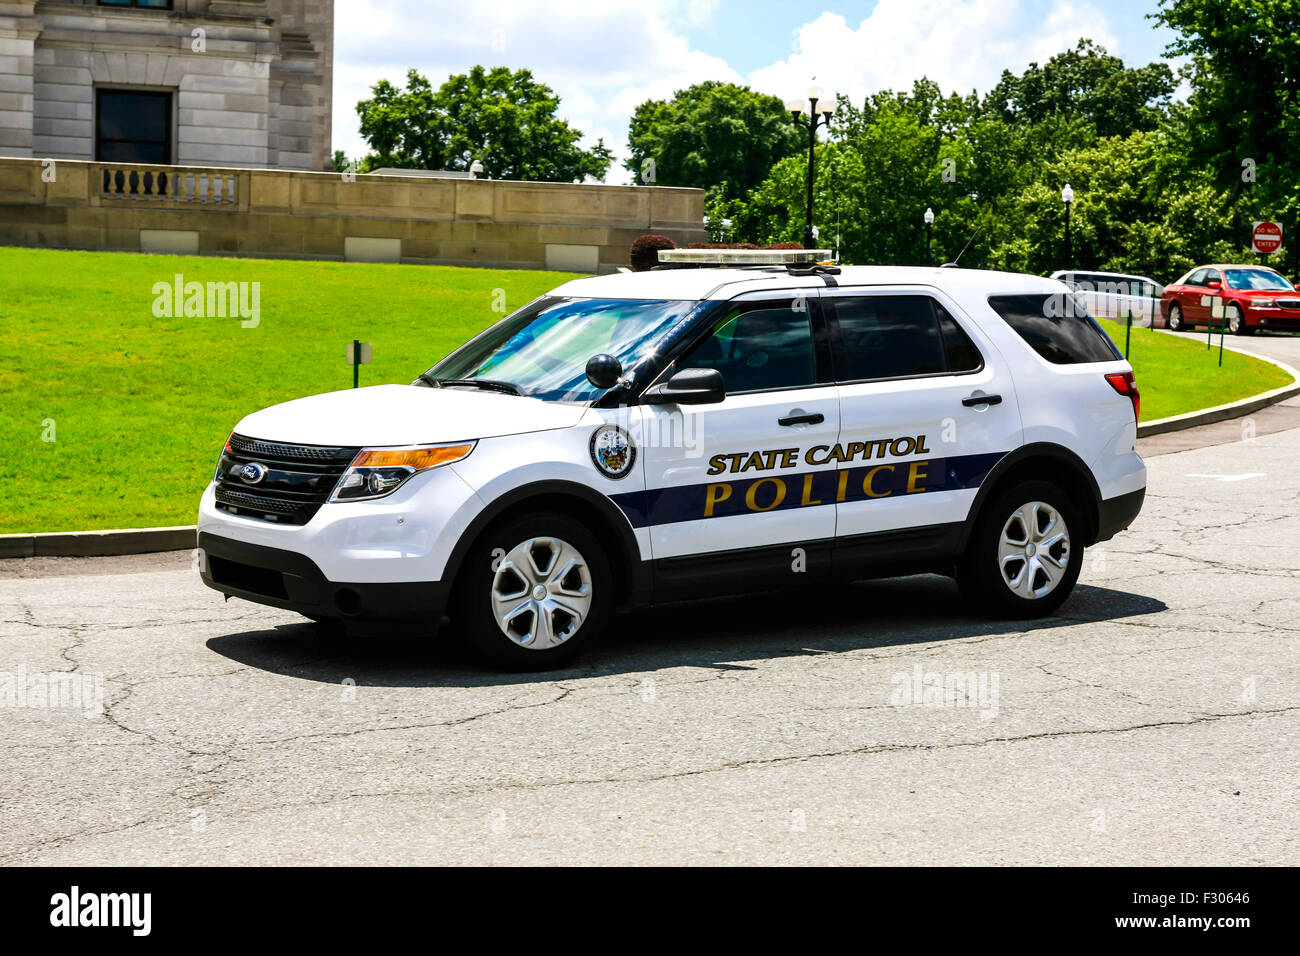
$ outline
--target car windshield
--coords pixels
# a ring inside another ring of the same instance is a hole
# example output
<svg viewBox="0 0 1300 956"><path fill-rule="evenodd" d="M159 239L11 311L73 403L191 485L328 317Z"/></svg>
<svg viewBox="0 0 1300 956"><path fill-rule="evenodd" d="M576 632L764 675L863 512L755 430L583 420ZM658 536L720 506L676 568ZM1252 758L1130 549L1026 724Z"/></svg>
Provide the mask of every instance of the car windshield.
<svg viewBox="0 0 1300 956"><path fill-rule="evenodd" d="M1243 290L1294 291L1294 288L1288 280L1281 276L1270 271L1259 269L1224 269L1225 280L1229 288Z"/></svg>
<svg viewBox="0 0 1300 956"><path fill-rule="evenodd" d="M585 372L588 359L603 352L615 356L627 372L653 353L657 344L701 305L697 301L576 298L550 296L537 300L493 326L436 364L421 379L451 381L467 385L479 380L487 388L496 388L542 399L581 402L594 400L601 391L588 382Z"/></svg>

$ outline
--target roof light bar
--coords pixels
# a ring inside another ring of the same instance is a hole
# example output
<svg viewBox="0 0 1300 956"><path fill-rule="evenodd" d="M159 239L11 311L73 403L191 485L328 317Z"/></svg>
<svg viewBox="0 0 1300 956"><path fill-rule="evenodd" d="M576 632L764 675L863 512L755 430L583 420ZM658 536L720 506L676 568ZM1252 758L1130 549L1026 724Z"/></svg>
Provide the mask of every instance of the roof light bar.
<svg viewBox="0 0 1300 956"><path fill-rule="evenodd" d="M672 250L658 250L659 262L698 265L737 265L746 266L769 265L781 266L795 264L812 264L833 260L833 252L828 249L780 249L776 250L762 249L676 249Z"/></svg>

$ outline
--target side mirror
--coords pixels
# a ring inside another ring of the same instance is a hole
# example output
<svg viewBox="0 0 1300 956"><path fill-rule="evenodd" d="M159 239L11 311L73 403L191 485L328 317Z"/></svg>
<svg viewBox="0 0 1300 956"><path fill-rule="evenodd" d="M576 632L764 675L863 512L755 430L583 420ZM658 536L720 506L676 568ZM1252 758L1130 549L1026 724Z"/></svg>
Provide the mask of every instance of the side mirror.
<svg viewBox="0 0 1300 956"><path fill-rule="evenodd" d="M621 364L617 358L604 352L590 358L585 367L586 379L595 387L601 389L608 389L617 384L622 375L622 369Z"/></svg>
<svg viewBox="0 0 1300 956"><path fill-rule="evenodd" d="M717 369L701 368L688 368L676 372L666 383L652 387L643 395L643 401L649 404L682 404L691 405L712 404L722 402L726 396L722 375Z"/></svg>
<svg viewBox="0 0 1300 956"><path fill-rule="evenodd" d="M1221 288L1222 285L1220 280L1216 279L1210 279L1207 283L1207 287L1212 289L1216 289Z"/></svg>

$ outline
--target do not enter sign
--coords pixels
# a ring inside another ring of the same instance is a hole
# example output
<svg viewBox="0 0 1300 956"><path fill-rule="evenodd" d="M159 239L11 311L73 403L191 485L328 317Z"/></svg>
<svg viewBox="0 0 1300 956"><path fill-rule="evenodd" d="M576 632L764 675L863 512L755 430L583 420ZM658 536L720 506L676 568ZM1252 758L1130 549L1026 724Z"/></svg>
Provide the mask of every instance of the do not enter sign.
<svg viewBox="0 0 1300 956"><path fill-rule="evenodd" d="M1258 221L1253 223L1252 238L1252 246L1254 251L1261 254L1269 254L1277 252L1282 244L1282 229L1281 224L1270 221Z"/></svg>

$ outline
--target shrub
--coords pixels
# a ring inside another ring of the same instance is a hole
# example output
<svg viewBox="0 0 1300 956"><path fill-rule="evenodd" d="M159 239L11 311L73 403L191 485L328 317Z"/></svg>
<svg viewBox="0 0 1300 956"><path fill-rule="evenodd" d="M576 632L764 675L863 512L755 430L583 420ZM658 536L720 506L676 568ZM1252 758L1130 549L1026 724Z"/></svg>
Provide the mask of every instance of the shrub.
<svg viewBox="0 0 1300 956"><path fill-rule="evenodd" d="M668 237L654 234L647 234L639 237L631 244L629 260L633 272L647 271L658 265L658 252L662 249L677 249L676 243Z"/></svg>

